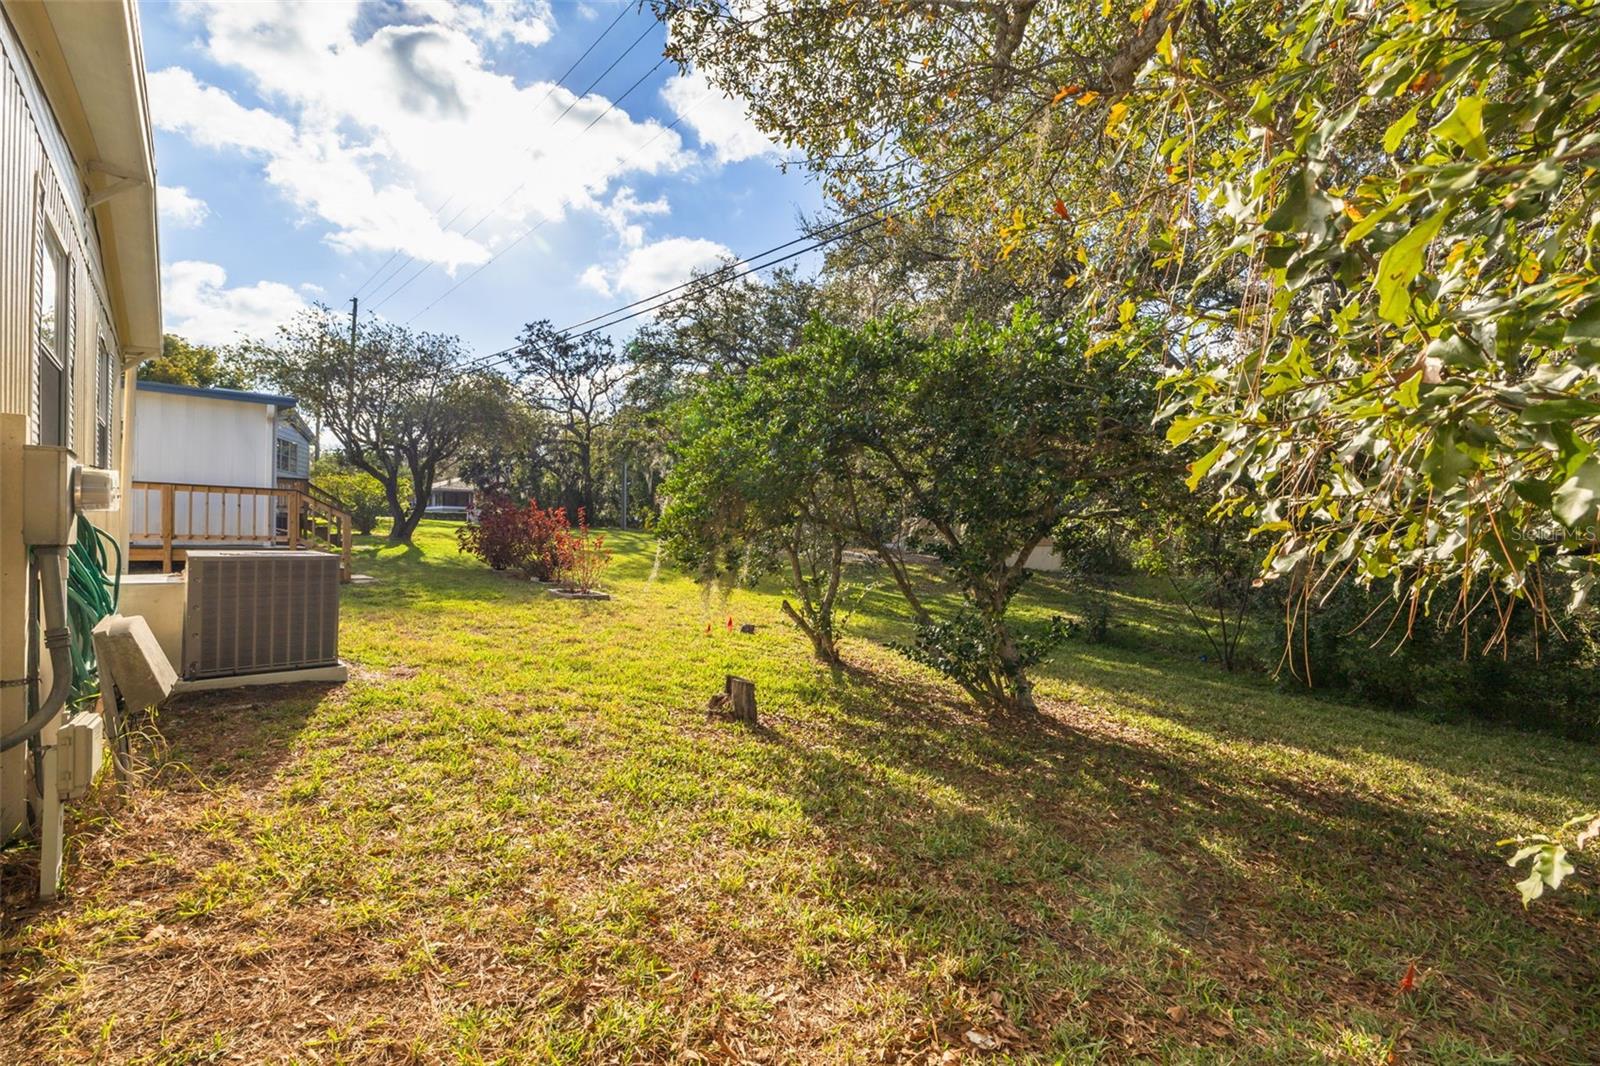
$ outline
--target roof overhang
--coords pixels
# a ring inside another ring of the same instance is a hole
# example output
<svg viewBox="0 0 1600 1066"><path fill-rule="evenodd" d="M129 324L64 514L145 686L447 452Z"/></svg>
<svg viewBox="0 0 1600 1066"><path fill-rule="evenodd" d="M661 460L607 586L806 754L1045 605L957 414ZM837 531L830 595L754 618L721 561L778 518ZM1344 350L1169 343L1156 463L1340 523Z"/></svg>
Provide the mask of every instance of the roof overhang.
<svg viewBox="0 0 1600 1066"><path fill-rule="evenodd" d="M110 310L124 355L134 360L159 355L162 340L155 164L139 24L135 0L104 0L92 3L73 0L43 0L31 3L6 2L6 10L26 50L71 149L90 212L96 224L104 262Z"/></svg>
<svg viewBox="0 0 1600 1066"><path fill-rule="evenodd" d="M281 410L292 410L297 404L296 397L255 391L185 385L168 382L141 379L136 382L137 391L184 396L216 401L271 405Z"/></svg>

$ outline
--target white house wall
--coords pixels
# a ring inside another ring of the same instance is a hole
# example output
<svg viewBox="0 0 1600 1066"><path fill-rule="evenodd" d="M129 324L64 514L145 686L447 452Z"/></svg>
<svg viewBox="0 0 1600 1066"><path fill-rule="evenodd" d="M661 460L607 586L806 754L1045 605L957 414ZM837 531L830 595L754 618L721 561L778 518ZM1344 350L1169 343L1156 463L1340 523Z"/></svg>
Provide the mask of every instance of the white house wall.
<svg viewBox="0 0 1600 1066"><path fill-rule="evenodd" d="M86 463L94 457L97 349L102 340L115 358L114 369L122 371L122 346L111 324L101 245L90 217L79 169L88 160L74 155L12 22L10 4L0 8L0 453L0 596L0 675L9 683L0 689L0 730L13 728L27 716L23 688L8 682L25 674L28 552L18 533L23 508L36 505L22 498L19 483L22 446L39 440L34 339L35 287L41 233L49 226L70 260L62 279L70 310L64 326L70 397L66 442ZM23 828L25 808L25 750L20 746L0 755L0 843ZM123 426L127 413L126 374L111 375L119 387L113 398L110 452L125 481ZM90 519L125 543L126 511L90 514Z"/></svg>

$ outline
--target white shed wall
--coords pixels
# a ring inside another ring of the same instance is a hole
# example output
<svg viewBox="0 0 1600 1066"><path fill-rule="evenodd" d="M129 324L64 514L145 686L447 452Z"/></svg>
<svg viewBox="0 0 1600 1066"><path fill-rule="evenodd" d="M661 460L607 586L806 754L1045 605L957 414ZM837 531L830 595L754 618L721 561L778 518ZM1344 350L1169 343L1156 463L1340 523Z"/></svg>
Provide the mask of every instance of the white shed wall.
<svg viewBox="0 0 1600 1066"><path fill-rule="evenodd" d="M273 456L276 410L272 404L241 402L139 390L136 394L133 479L140 481L157 481L267 488L274 486Z"/></svg>
<svg viewBox="0 0 1600 1066"><path fill-rule="evenodd" d="M178 484L270 488L274 486L274 442L276 431L276 407L272 405L138 390L135 399L133 480L137 482L169 482ZM196 531L211 530L236 535L260 535L262 542L270 541L273 528L272 499L261 496L242 503L237 497L226 500L219 494L179 492L175 499L175 540L187 538L192 514ZM133 540L148 543L138 532L160 528L159 497L156 493L134 491L131 496Z"/></svg>

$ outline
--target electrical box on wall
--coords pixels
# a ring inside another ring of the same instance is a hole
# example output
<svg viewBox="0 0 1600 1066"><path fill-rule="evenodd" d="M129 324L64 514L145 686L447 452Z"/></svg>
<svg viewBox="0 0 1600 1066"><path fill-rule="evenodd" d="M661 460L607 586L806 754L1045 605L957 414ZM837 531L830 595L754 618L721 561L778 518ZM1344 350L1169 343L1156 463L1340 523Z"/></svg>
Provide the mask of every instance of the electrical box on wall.
<svg viewBox="0 0 1600 1066"><path fill-rule="evenodd" d="M77 510L82 512L101 511L112 511L119 508L121 501L120 478L115 470L90 467L79 467L75 488L75 502Z"/></svg>
<svg viewBox="0 0 1600 1066"><path fill-rule="evenodd" d="M59 446L33 445L24 448L23 487L23 537L28 546L64 546L74 543L76 523L76 473L78 465L72 450Z"/></svg>
<svg viewBox="0 0 1600 1066"><path fill-rule="evenodd" d="M87 794L101 768L104 748L103 720L100 714L90 712L80 712L73 715L60 727L56 738L58 795L63 801L78 799Z"/></svg>

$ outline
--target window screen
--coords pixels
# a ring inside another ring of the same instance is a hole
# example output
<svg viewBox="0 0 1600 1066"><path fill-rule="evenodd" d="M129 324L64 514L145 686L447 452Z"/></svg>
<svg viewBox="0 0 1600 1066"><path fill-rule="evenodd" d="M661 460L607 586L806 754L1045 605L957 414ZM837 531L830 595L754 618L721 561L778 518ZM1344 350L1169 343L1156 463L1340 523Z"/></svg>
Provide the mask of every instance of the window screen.
<svg viewBox="0 0 1600 1066"><path fill-rule="evenodd" d="M104 468L112 466L112 445L117 377L113 359L102 338L97 351L95 448L94 465Z"/></svg>
<svg viewBox="0 0 1600 1066"><path fill-rule="evenodd" d="M68 425L67 407L70 384L68 373L68 321L66 291L67 267L65 253L46 227L42 233L35 324L39 423L39 444L67 445Z"/></svg>
<svg viewBox="0 0 1600 1066"><path fill-rule="evenodd" d="M277 449L277 470L281 473L294 474L298 473L299 465L299 446L297 442L279 438L276 443Z"/></svg>

